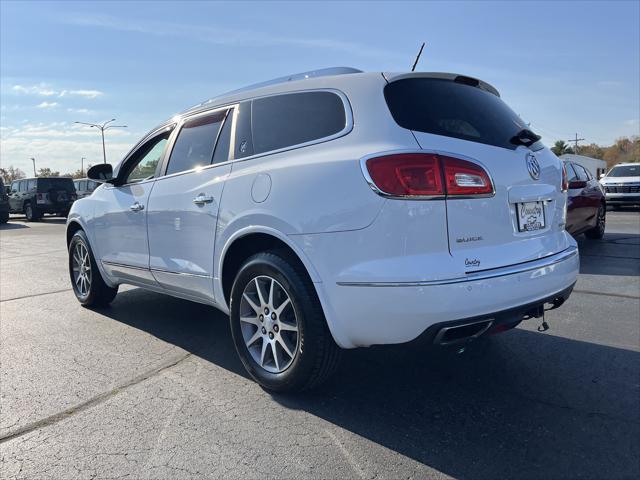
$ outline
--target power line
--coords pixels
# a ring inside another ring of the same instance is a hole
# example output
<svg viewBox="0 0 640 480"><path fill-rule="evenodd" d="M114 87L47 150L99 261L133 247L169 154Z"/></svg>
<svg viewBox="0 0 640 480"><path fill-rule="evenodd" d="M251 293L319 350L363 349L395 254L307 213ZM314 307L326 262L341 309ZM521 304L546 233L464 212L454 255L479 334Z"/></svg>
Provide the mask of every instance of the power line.
<svg viewBox="0 0 640 480"><path fill-rule="evenodd" d="M578 143L579 141L583 141L586 139L582 138L578 138L578 134L576 133L574 139L570 139L566 141L572 143L573 142L575 146L574 147L574 153L577 154L578 152Z"/></svg>

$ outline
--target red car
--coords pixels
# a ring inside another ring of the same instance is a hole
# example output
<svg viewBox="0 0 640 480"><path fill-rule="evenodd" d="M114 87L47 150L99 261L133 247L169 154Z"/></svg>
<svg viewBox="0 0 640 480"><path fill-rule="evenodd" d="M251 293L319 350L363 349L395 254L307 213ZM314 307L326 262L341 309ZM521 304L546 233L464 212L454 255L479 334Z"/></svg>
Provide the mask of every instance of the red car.
<svg viewBox="0 0 640 480"><path fill-rule="evenodd" d="M606 201L604 192L600 184L586 168L574 162L564 161L568 183L567 218L566 223L566 230L574 236L584 233L587 238L594 239L600 239L604 236L606 220Z"/></svg>

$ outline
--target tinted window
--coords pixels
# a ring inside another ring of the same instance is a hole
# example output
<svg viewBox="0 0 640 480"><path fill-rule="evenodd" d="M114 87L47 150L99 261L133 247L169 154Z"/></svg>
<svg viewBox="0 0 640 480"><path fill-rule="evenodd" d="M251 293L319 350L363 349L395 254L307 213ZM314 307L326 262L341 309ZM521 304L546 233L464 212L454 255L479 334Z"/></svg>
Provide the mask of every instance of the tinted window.
<svg viewBox="0 0 640 480"><path fill-rule="evenodd" d="M229 153L231 133L231 129L233 121L233 111L229 111L226 117L215 148L212 164L215 164L228 161L229 159Z"/></svg>
<svg viewBox="0 0 640 480"><path fill-rule="evenodd" d="M253 155L254 152L251 131L251 101L241 103L237 108L235 121L236 125L235 129L236 131L234 159L237 159Z"/></svg>
<svg viewBox="0 0 640 480"><path fill-rule="evenodd" d="M87 189L87 182L85 181L81 181L80 183L79 181L79 186L77 187L76 188L83 191Z"/></svg>
<svg viewBox="0 0 640 480"><path fill-rule="evenodd" d="M75 187L72 178L38 178L37 181L37 190L40 192L46 192L51 189L58 190L65 190L71 192L75 192Z"/></svg>
<svg viewBox="0 0 640 480"><path fill-rule="evenodd" d="M569 182L578 181L579 179L577 174L573 167L573 164L569 163L565 163L565 165L567 173L568 180Z"/></svg>
<svg viewBox="0 0 640 480"><path fill-rule="evenodd" d="M617 166L612 169L606 176L613 177L638 176L640 176L640 164L636 165L629 165Z"/></svg>
<svg viewBox="0 0 640 480"><path fill-rule="evenodd" d="M36 188L36 179L32 179L27 182L27 189L28 191L32 190Z"/></svg>
<svg viewBox="0 0 640 480"><path fill-rule="evenodd" d="M137 150L134 154L128 161L127 167L129 171L125 178L124 183L138 182L154 176L159 162L161 159L171 132L169 131L158 136L147 142Z"/></svg>
<svg viewBox="0 0 640 480"><path fill-rule="evenodd" d="M304 92L300 93L273 96L257 99L252 102L252 128L254 153L261 153L288 147L327 137L336 134L345 128L346 122L346 116L343 103L339 96L330 92Z"/></svg>
<svg viewBox="0 0 640 480"><path fill-rule="evenodd" d="M27 183L26 181L23 181L19 182L19 191L22 192L26 191L26 187Z"/></svg>
<svg viewBox="0 0 640 480"><path fill-rule="evenodd" d="M181 129L172 151L166 173L167 175L178 172L190 170L200 166L205 166L211 164L215 145L219 130L226 112L219 112L212 115L200 117L187 121Z"/></svg>
<svg viewBox="0 0 640 480"><path fill-rule="evenodd" d="M581 165L577 164L573 164L575 170L578 176L578 179L582 181L588 181L589 179L588 173L586 171Z"/></svg>
<svg viewBox="0 0 640 480"><path fill-rule="evenodd" d="M384 91L386 102L395 121L401 127L416 131L456 138L512 149L517 147L509 141L521 130L527 128L526 124L497 96L478 87L459 83L450 80L429 78L410 78L393 82L386 86ZM530 147L535 150L543 146L538 142Z"/></svg>
<svg viewBox="0 0 640 480"><path fill-rule="evenodd" d="M19 183L17 182L13 182L11 185L11 190L14 191L18 191Z"/></svg>

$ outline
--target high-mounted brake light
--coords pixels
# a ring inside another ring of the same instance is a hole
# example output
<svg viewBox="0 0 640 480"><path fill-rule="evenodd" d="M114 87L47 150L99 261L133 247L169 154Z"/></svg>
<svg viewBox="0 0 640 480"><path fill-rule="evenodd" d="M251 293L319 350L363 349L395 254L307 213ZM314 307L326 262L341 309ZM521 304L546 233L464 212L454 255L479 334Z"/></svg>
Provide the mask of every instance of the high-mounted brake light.
<svg viewBox="0 0 640 480"><path fill-rule="evenodd" d="M481 166L469 161L436 154L418 153L401 153L371 158L366 161L366 168L375 187L383 194L391 196L411 197L466 196L493 194L493 186L488 174Z"/></svg>

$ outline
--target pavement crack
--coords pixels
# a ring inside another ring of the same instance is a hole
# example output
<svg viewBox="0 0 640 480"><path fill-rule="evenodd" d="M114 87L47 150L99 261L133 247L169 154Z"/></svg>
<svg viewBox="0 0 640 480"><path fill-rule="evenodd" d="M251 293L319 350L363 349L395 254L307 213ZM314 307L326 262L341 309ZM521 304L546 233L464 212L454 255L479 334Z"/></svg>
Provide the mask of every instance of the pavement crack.
<svg viewBox="0 0 640 480"><path fill-rule="evenodd" d="M69 291L73 290L70 288L65 288L67 289L62 289L53 291L40 293L21 296L8 298L0 300L0 303L30 298L35 297L60 293Z"/></svg>
<svg viewBox="0 0 640 480"><path fill-rule="evenodd" d="M578 293L594 295L605 296L624 298L640 300L640 296L631 295L627 294L612 293L595 291L592 290L574 289L573 292Z"/></svg>
<svg viewBox="0 0 640 480"><path fill-rule="evenodd" d="M103 403L118 394L132 387L179 364L191 356L191 353L182 353L184 354L172 358L155 367L140 374L115 387L110 390L97 395L83 402L68 408L62 411L47 417L25 425L0 437L0 444L19 437L39 429L55 424L76 414Z"/></svg>

